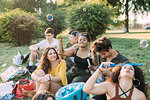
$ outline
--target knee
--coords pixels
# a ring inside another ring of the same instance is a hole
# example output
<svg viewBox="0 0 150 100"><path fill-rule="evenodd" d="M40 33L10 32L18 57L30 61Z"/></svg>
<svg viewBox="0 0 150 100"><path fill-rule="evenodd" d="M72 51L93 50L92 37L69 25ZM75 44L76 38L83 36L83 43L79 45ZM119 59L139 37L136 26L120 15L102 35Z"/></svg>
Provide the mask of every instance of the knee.
<svg viewBox="0 0 150 100"><path fill-rule="evenodd" d="M46 75L44 71L40 69L40 70L37 71L37 75L41 77L42 77Z"/></svg>
<svg viewBox="0 0 150 100"><path fill-rule="evenodd" d="M31 56L36 56L38 53L34 51L31 51Z"/></svg>

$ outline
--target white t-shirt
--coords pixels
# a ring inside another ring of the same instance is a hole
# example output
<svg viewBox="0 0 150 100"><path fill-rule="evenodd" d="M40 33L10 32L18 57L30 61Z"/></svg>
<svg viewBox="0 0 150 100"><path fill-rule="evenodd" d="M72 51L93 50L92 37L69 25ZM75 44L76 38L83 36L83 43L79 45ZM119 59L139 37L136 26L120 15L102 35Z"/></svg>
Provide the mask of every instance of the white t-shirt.
<svg viewBox="0 0 150 100"><path fill-rule="evenodd" d="M37 45L39 46L37 47L44 48L50 46L56 46L56 49L58 49L59 44L58 40L53 38L51 45L48 40L44 39L46 40L40 41Z"/></svg>

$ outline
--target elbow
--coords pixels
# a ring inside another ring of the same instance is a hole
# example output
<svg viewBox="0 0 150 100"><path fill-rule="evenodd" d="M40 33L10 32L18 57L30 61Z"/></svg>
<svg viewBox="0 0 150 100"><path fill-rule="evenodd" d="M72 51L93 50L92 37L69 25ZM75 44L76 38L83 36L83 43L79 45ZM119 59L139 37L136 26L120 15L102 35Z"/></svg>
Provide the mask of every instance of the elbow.
<svg viewBox="0 0 150 100"><path fill-rule="evenodd" d="M90 89L88 87L84 86L83 88L83 92L87 93L88 95L90 93Z"/></svg>
<svg viewBox="0 0 150 100"><path fill-rule="evenodd" d="M32 72L31 77L34 81L35 79L35 74L33 73Z"/></svg>

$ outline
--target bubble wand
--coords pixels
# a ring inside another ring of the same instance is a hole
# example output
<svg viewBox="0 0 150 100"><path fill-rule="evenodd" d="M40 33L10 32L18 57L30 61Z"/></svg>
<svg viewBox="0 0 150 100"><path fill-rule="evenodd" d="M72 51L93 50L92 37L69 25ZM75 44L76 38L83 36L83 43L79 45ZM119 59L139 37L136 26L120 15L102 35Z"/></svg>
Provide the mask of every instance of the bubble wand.
<svg viewBox="0 0 150 100"><path fill-rule="evenodd" d="M124 65L128 64L134 66L142 66L144 64L142 63L126 63L122 64L110 64L109 68L110 67L114 67L118 65ZM103 68L105 68L105 65L102 65Z"/></svg>

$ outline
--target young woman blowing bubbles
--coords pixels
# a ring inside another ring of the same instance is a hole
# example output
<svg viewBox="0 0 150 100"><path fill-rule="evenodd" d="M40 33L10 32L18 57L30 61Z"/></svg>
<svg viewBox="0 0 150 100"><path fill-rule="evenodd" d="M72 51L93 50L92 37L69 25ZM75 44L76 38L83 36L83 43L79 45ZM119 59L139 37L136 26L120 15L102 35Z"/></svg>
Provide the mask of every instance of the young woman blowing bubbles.
<svg viewBox="0 0 150 100"><path fill-rule="evenodd" d="M106 94L107 98L107 100L146 100L147 92L147 91L144 81L145 83L144 76L142 71L139 67L135 66L132 66L128 64L123 65L125 66L120 65L116 66L113 70L113 73L110 81L106 81L100 84L95 84L96 80L102 72L107 71L107 69L111 63L109 62L103 62L96 71L88 80L85 85L83 89L83 91L89 94L95 94L97 95L102 94ZM136 86L133 84L136 80L137 82ZM104 64L106 68L103 68L102 65Z"/></svg>

